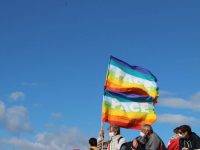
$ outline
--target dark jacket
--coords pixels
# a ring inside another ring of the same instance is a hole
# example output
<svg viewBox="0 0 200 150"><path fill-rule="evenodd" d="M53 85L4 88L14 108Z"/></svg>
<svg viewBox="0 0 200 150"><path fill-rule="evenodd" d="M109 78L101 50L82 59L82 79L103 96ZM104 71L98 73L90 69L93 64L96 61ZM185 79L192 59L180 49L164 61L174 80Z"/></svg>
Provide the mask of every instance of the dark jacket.
<svg viewBox="0 0 200 150"><path fill-rule="evenodd" d="M156 133L153 133L148 137L147 142L145 145L145 150L166 150L165 144L164 143L161 139Z"/></svg>
<svg viewBox="0 0 200 150"><path fill-rule="evenodd" d="M198 149L200 149L200 138L196 133L192 132L190 136L188 137L190 138L185 139L187 138L181 138L179 142L180 144L180 150L185 147L185 148L189 148L189 150Z"/></svg>
<svg viewBox="0 0 200 150"><path fill-rule="evenodd" d="M137 140L138 144L138 146L136 150L145 150L146 137L145 139L145 137L137 136L139 137L135 138ZM132 145L133 141L130 141L125 143L121 146L120 150L132 150Z"/></svg>

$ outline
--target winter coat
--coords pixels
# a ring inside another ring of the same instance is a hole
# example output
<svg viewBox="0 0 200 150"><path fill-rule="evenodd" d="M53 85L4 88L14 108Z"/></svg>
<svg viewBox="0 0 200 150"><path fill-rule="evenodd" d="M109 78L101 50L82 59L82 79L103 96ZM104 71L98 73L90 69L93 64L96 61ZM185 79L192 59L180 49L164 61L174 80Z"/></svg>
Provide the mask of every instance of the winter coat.
<svg viewBox="0 0 200 150"><path fill-rule="evenodd" d="M166 150L166 148L163 141L161 139L156 133L153 133L148 137L147 142L145 145L145 150Z"/></svg>
<svg viewBox="0 0 200 150"><path fill-rule="evenodd" d="M200 138L196 133L192 132L189 138L185 139L187 138L180 138L180 142L179 140L180 144L180 150L182 150L182 148L188 148L190 150L196 149L200 149Z"/></svg>
<svg viewBox="0 0 200 150"><path fill-rule="evenodd" d="M121 135L117 135L113 137L112 137L109 144L108 145L108 150L120 150L120 146L121 147L124 142L125 144L125 137L124 139Z"/></svg>
<svg viewBox="0 0 200 150"><path fill-rule="evenodd" d="M175 136L171 138L168 143L167 149L170 150L180 150L180 146L179 142L180 138L177 136Z"/></svg>

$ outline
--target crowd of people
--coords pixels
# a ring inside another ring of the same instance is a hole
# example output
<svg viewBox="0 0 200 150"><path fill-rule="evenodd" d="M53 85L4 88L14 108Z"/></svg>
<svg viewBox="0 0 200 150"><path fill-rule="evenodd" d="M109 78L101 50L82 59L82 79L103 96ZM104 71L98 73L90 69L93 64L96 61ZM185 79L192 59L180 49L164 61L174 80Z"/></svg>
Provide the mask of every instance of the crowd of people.
<svg viewBox="0 0 200 150"><path fill-rule="evenodd" d="M194 133L189 125L182 125L178 127L173 130L174 134L170 139L167 145L167 147L162 140L153 130L152 126L147 124L146 124L142 126L140 131L140 135L132 140L133 141L126 142L124 137L120 134L120 127L114 125L110 125L109 130L109 134L110 140L108 141L104 141L104 131L100 129L99 137L98 139L94 138L90 138L89 141L90 146L89 150L196 150L200 149L200 137L195 133Z"/></svg>

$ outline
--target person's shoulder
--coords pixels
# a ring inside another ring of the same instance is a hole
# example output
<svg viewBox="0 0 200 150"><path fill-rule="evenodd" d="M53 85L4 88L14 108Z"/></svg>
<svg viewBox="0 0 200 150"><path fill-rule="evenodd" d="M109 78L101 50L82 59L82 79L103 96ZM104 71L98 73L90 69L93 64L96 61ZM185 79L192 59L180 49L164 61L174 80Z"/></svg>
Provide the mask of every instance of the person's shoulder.
<svg viewBox="0 0 200 150"><path fill-rule="evenodd" d="M119 148L123 145L126 141L124 137L120 135L118 138L118 141L117 141Z"/></svg>
<svg viewBox="0 0 200 150"><path fill-rule="evenodd" d="M125 140L125 138L121 135L117 135L117 137L118 141Z"/></svg>
<svg viewBox="0 0 200 150"><path fill-rule="evenodd" d="M125 141L126 141L124 137L120 135L118 139L118 143L125 143Z"/></svg>
<svg viewBox="0 0 200 150"><path fill-rule="evenodd" d="M122 144L120 150L132 150L132 141L128 141L130 142L126 142Z"/></svg>
<svg viewBox="0 0 200 150"><path fill-rule="evenodd" d="M191 135L192 137L193 138L196 140L200 140L200 137L194 132L193 131Z"/></svg>
<svg viewBox="0 0 200 150"><path fill-rule="evenodd" d="M158 134L154 132L153 132L150 139L159 141L163 141L162 140Z"/></svg>
<svg viewBox="0 0 200 150"><path fill-rule="evenodd" d="M158 138L160 137L156 134L158 133L153 132L150 137L153 138Z"/></svg>
<svg viewBox="0 0 200 150"><path fill-rule="evenodd" d="M171 138L168 143L167 146L179 143L179 138L177 137L175 138Z"/></svg>
<svg viewBox="0 0 200 150"><path fill-rule="evenodd" d="M198 135L194 132L192 132L192 135L198 137L200 136Z"/></svg>

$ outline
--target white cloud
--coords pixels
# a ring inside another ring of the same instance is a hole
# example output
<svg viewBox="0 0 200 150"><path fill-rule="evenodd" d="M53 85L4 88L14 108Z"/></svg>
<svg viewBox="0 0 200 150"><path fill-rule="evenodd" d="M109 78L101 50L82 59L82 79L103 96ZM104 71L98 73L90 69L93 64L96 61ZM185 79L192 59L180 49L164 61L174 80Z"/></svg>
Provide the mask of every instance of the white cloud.
<svg viewBox="0 0 200 150"><path fill-rule="evenodd" d="M1 100L0 102L0 119L1 121L4 117L5 111L5 106L3 102Z"/></svg>
<svg viewBox="0 0 200 150"><path fill-rule="evenodd" d="M6 110L5 119L5 125L8 130L14 132L18 133L19 132L30 131L31 129L29 121L29 118L28 113L26 108L22 106L16 106L9 108Z"/></svg>
<svg viewBox="0 0 200 150"><path fill-rule="evenodd" d="M159 105L173 108L185 109L189 109L195 111L200 111L200 92L197 93L192 95L191 98L187 99L177 97L161 95L161 98L159 98Z"/></svg>
<svg viewBox="0 0 200 150"><path fill-rule="evenodd" d="M13 138L9 138L11 139L0 139L0 146L5 149L3 149L1 150L6 150L12 147L13 149L18 150L47 150L45 146L40 144L41 143L31 142L25 139Z"/></svg>
<svg viewBox="0 0 200 150"><path fill-rule="evenodd" d="M51 114L51 118L55 120L58 120L62 119L63 115L61 113L55 112Z"/></svg>
<svg viewBox="0 0 200 150"><path fill-rule="evenodd" d="M77 128L72 128L66 129L61 128L61 129L53 133L41 133L37 134L34 141L30 141L26 139L13 138L9 139L1 139L0 142L0 146L1 146L5 145L15 147L15 150L69 150L76 149L87 150L88 148L88 144L87 140L80 132Z"/></svg>
<svg viewBox="0 0 200 150"><path fill-rule="evenodd" d="M10 99L14 100L15 101L22 99L26 98L25 97L25 94L23 92L19 91L16 91L10 94Z"/></svg>
<svg viewBox="0 0 200 150"><path fill-rule="evenodd" d="M177 125L186 124L195 125L193 124L200 125L200 123L199 119L189 116L185 116L180 114L162 114L158 116L158 122L167 123L175 124Z"/></svg>
<svg viewBox="0 0 200 150"><path fill-rule="evenodd" d="M31 131L30 120L29 122L29 117L27 109L23 106L15 106L7 108L6 107L2 101L0 101L0 123L9 131L15 133L27 132Z"/></svg>
<svg viewBox="0 0 200 150"><path fill-rule="evenodd" d="M174 94L174 93L164 90L160 90L159 93L159 95L164 96L173 96Z"/></svg>
<svg viewBox="0 0 200 150"><path fill-rule="evenodd" d="M191 99L195 102L199 102L200 96L200 92L199 92L195 93L195 94L191 96Z"/></svg>

